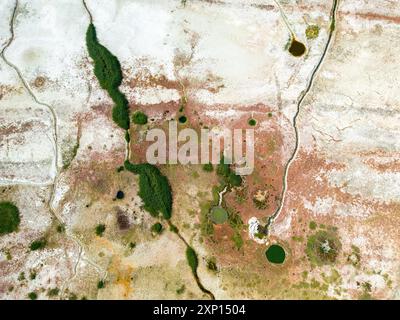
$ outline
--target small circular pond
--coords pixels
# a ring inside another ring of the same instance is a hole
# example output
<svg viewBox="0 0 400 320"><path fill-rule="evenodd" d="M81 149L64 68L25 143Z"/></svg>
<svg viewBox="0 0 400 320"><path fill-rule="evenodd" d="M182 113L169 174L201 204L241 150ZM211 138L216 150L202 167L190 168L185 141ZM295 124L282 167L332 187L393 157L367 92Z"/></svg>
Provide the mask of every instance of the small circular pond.
<svg viewBox="0 0 400 320"><path fill-rule="evenodd" d="M227 214L226 210L219 206L217 206L212 208L210 216L211 221L216 224L221 224L227 221L228 217L228 212Z"/></svg>
<svg viewBox="0 0 400 320"><path fill-rule="evenodd" d="M279 245L273 244L275 245L272 245L267 249L265 253L268 261L275 264L282 264L285 260L286 254L284 249Z"/></svg>

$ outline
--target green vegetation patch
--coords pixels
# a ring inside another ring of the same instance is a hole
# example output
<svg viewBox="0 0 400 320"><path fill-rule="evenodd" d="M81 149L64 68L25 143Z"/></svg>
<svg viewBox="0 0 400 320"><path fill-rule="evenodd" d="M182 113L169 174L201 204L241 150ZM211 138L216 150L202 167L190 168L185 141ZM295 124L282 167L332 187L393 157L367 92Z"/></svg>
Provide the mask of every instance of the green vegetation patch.
<svg viewBox="0 0 400 320"><path fill-rule="evenodd" d="M31 292L29 293L28 294L28 298L31 300L37 300L38 296L36 292Z"/></svg>
<svg viewBox="0 0 400 320"><path fill-rule="evenodd" d="M50 297L54 297L58 295L60 291L59 288L52 288L51 290L50 288L47 294Z"/></svg>
<svg viewBox="0 0 400 320"><path fill-rule="evenodd" d="M187 246L186 253L186 255L188 263L192 270L193 274L196 274L198 265L198 258L196 253L193 248L192 248L189 246Z"/></svg>
<svg viewBox="0 0 400 320"><path fill-rule="evenodd" d="M215 223L216 224L222 224L228 220L228 214L225 209L219 206L218 206L211 208L210 217L211 221Z"/></svg>
<svg viewBox="0 0 400 320"><path fill-rule="evenodd" d="M140 111L136 111L133 115L132 117L132 121L134 124L141 125L147 124L148 120L148 119L147 115Z"/></svg>
<svg viewBox="0 0 400 320"><path fill-rule="evenodd" d="M286 254L284 249L279 245L273 244L275 245L272 245L267 249L265 253L268 261L275 264L282 264L285 260Z"/></svg>
<svg viewBox="0 0 400 320"><path fill-rule="evenodd" d="M98 280L97 287L99 289L103 289L105 286L105 281L104 280L100 280L99 282Z"/></svg>
<svg viewBox="0 0 400 320"><path fill-rule="evenodd" d="M117 58L105 47L98 42L95 27L91 22L88 27L86 34L86 42L89 54L94 62L94 73L100 84L101 88L107 91L115 104L112 111L112 118L117 125L124 129L129 129L129 107L127 99L118 89L122 81L122 73L120 64Z"/></svg>
<svg viewBox="0 0 400 320"><path fill-rule="evenodd" d="M105 224L100 224L96 226L95 231L96 235L101 237L101 235L102 237L104 233L106 229L106 228Z"/></svg>
<svg viewBox="0 0 400 320"><path fill-rule="evenodd" d="M144 207L152 216L157 217L161 213L165 219L170 219L172 211L172 193L170 185L167 178L163 176L157 167L148 163L142 164L133 164L126 160L125 163L125 168L130 171L136 174L139 174L139 195L144 203Z"/></svg>
<svg viewBox="0 0 400 320"><path fill-rule="evenodd" d="M210 163L206 164L204 164L202 168L203 168L204 171L208 172L212 172L213 170L213 165Z"/></svg>
<svg viewBox="0 0 400 320"><path fill-rule="evenodd" d="M320 28L319 27L318 25L308 25L305 32L307 39L314 39L318 37Z"/></svg>
<svg viewBox="0 0 400 320"><path fill-rule="evenodd" d="M183 115L179 117L178 120L179 122L183 124L187 122L187 117Z"/></svg>
<svg viewBox="0 0 400 320"><path fill-rule="evenodd" d="M151 230L152 232L157 234L161 234L162 230L163 232L163 228L161 224L161 223L158 222L158 223L153 224L151 228Z"/></svg>
<svg viewBox="0 0 400 320"><path fill-rule="evenodd" d="M30 244L30 250L33 251L39 250L44 248L45 247L47 243L46 239L42 238L34 241Z"/></svg>
<svg viewBox="0 0 400 320"><path fill-rule="evenodd" d="M288 50L293 56L298 57L302 56L305 53L306 49L306 48L303 43L300 42L295 39L292 39L290 46Z"/></svg>
<svg viewBox="0 0 400 320"><path fill-rule="evenodd" d="M249 119L248 124L251 126L255 126L257 123L258 122L254 119Z"/></svg>
<svg viewBox="0 0 400 320"><path fill-rule="evenodd" d="M334 263L338 255L341 248L341 244L340 241L335 233L322 230L308 237L307 244L306 253L311 263L318 265L330 264Z"/></svg>
<svg viewBox="0 0 400 320"><path fill-rule="evenodd" d="M18 208L15 205L10 202L0 202L0 235L11 233L17 231L18 227L20 223L20 217Z"/></svg>
<svg viewBox="0 0 400 320"><path fill-rule="evenodd" d="M239 214L230 210L229 209L228 220L229 224L232 229L233 229L234 233L232 237L232 239L237 249L240 250L244 243L244 242L241 236L241 231L243 227L243 222Z"/></svg>
<svg viewBox="0 0 400 320"><path fill-rule="evenodd" d="M63 224L59 224L61 225L57 225L56 229L57 233L61 233L65 232L65 225Z"/></svg>

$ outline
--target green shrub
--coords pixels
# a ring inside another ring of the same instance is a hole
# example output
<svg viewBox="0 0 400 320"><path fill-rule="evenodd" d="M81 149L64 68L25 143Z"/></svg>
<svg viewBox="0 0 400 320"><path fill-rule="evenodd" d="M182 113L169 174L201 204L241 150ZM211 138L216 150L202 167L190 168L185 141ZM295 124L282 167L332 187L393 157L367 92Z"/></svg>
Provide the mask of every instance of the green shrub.
<svg viewBox="0 0 400 320"><path fill-rule="evenodd" d="M126 130L130 129L129 128L129 104L126 98L118 89L119 88L115 88L110 91L109 92L109 96L110 95L115 104L112 110L112 118L115 123L120 127Z"/></svg>
<svg viewBox="0 0 400 320"><path fill-rule="evenodd" d="M95 231L96 235L101 237L103 234L106 228L107 227L103 224L100 224L96 226Z"/></svg>
<svg viewBox="0 0 400 320"><path fill-rule="evenodd" d="M341 249L341 243L337 235L333 232L321 231L317 231L316 233L308 237L307 242L306 253L312 265L318 265L331 264L335 262L338 255Z"/></svg>
<svg viewBox="0 0 400 320"><path fill-rule="evenodd" d="M47 242L46 239L40 239L33 241L30 245L30 249L31 251L35 251L41 249L42 249L46 246Z"/></svg>
<svg viewBox="0 0 400 320"><path fill-rule="evenodd" d="M214 272L218 271L218 269L215 257L211 257L211 258L207 260L207 268L212 271Z"/></svg>
<svg viewBox="0 0 400 320"><path fill-rule="evenodd" d="M129 131L126 131L125 134L125 139L128 144L130 141L130 136Z"/></svg>
<svg viewBox="0 0 400 320"><path fill-rule="evenodd" d="M148 118L147 115L140 111L136 111L133 115L132 118L132 122L138 125L143 125L147 123L148 122Z"/></svg>
<svg viewBox="0 0 400 320"><path fill-rule="evenodd" d="M95 26L91 23L88 27L86 34L86 42L88 50L90 56L94 61L95 67L94 72L102 88L108 91L119 87L122 81L122 76L121 67L119 62L117 58L109 52L109 50L99 43L96 33Z"/></svg>
<svg viewBox="0 0 400 320"><path fill-rule="evenodd" d="M17 231L20 221L19 211L17 207L13 204L10 202L0 202L0 235L11 233L15 231Z"/></svg>
<svg viewBox="0 0 400 320"><path fill-rule="evenodd" d="M158 168L155 166L147 163L143 164L133 164L126 160L125 163L125 167L127 170L139 175L139 192L138 194L144 202L144 207L152 216L157 217L161 213L166 220L170 219L172 211L172 194L170 185L166 177L162 175Z"/></svg>
<svg viewBox="0 0 400 320"><path fill-rule="evenodd" d="M29 292L31 293L28 293L28 298L31 300L36 300L38 298L37 293L33 292Z"/></svg>
<svg viewBox="0 0 400 320"><path fill-rule="evenodd" d="M56 229L58 233L63 233L65 230L65 225L61 224L59 225L58 225Z"/></svg>
<svg viewBox="0 0 400 320"><path fill-rule="evenodd" d="M185 285L182 285L181 287L176 290L176 293L179 295L184 293L185 289Z"/></svg>
<svg viewBox="0 0 400 320"><path fill-rule="evenodd" d="M179 117L178 121L183 124L187 122L187 117L183 115Z"/></svg>
<svg viewBox="0 0 400 320"><path fill-rule="evenodd" d="M177 227L175 225L171 224L170 225L170 231L174 233L178 233L179 231Z"/></svg>
<svg viewBox="0 0 400 320"><path fill-rule="evenodd" d="M213 170L213 165L210 163L206 164L203 165L203 170L207 172L212 172Z"/></svg>
<svg viewBox="0 0 400 320"><path fill-rule="evenodd" d="M98 280L97 288L100 289L104 288L105 286L105 281L101 280L99 282Z"/></svg>
<svg viewBox="0 0 400 320"><path fill-rule="evenodd" d="M226 210L219 206L218 206L211 208L210 217L211 221L215 223L216 224L222 224L226 221L228 220L228 214L226 211Z"/></svg>
<svg viewBox="0 0 400 320"><path fill-rule="evenodd" d="M152 225L151 230L153 233L160 234L162 232L163 228L161 224L162 223L156 223Z"/></svg>
<svg viewBox="0 0 400 320"><path fill-rule="evenodd" d="M255 119L249 119L248 124L251 126L255 126L257 122L256 121Z"/></svg>
<svg viewBox="0 0 400 320"><path fill-rule="evenodd" d="M53 297L58 295L60 290L57 288L53 288L49 290L47 294L49 297Z"/></svg>
<svg viewBox="0 0 400 320"><path fill-rule="evenodd" d="M223 178L225 183L232 187L236 187L241 185L242 181L242 180L241 176L235 174L231 169L229 164L225 164L223 157L217 167L217 174Z"/></svg>
<svg viewBox="0 0 400 320"><path fill-rule="evenodd" d="M189 265L191 268L193 273L196 274L198 265L198 260L196 252L189 246L187 246L186 253L187 260Z"/></svg>

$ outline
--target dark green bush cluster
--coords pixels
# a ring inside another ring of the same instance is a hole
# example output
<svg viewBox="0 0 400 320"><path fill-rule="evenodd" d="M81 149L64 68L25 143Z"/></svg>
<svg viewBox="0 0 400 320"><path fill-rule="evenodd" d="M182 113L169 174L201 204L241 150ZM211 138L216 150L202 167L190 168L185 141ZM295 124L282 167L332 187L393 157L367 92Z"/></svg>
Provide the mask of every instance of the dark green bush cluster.
<svg viewBox="0 0 400 320"><path fill-rule="evenodd" d="M189 246L187 246L186 253L186 255L188 263L192 270L193 274L196 274L198 265L198 260L197 255L193 248L192 248Z"/></svg>
<svg viewBox="0 0 400 320"><path fill-rule="evenodd" d="M95 231L96 235L101 237L105 231L106 227L104 224L100 224L96 226Z"/></svg>
<svg viewBox="0 0 400 320"><path fill-rule="evenodd" d="M58 295L60 291L58 288L51 288L53 289L49 289L47 294L49 297L53 297Z"/></svg>
<svg viewBox="0 0 400 320"><path fill-rule="evenodd" d="M115 103L115 105L112 111L112 118L117 125L124 129L129 129L129 108L127 99L118 89L122 81L122 73L120 64L117 58L106 48L98 42L95 28L93 24L89 24L86 35L86 42L89 54L94 61L94 72L102 88L107 91L109 95Z"/></svg>
<svg viewBox="0 0 400 320"><path fill-rule="evenodd" d="M147 115L140 111L137 111L133 114L132 119L133 123L139 125L143 125L147 123L148 122L148 118Z"/></svg>
<svg viewBox="0 0 400 320"><path fill-rule="evenodd" d="M10 202L0 202L0 235L1 235L9 233L16 231L18 227L20 222L19 211L17 207L13 204Z"/></svg>
<svg viewBox="0 0 400 320"><path fill-rule="evenodd" d="M33 251L39 250L44 248L45 247L47 243L46 239L40 239L33 241L30 245L30 250Z"/></svg>
<svg viewBox="0 0 400 320"><path fill-rule="evenodd" d="M99 289L103 289L105 286L105 281L104 280L100 280L99 282L98 280L97 288Z"/></svg>
<svg viewBox="0 0 400 320"><path fill-rule="evenodd" d="M240 186L242 182L242 180L241 176L235 174L230 167L230 165L224 163L224 159L221 159L220 164L218 164L217 169L217 174L223 178L226 184L233 187Z"/></svg>
<svg viewBox="0 0 400 320"><path fill-rule="evenodd" d="M203 170L207 172L212 172L213 170L213 165L210 163L206 164L203 165Z"/></svg>
<svg viewBox="0 0 400 320"><path fill-rule="evenodd" d="M152 216L157 217L161 211L161 213L165 219L170 219L172 211L172 190L166 177L162 175L158 168L155 166L147 163L143 164L132 164L127 160L125 163L125 168L130 171L136 174L139 174L139 195L144 203L144 207Z"/></svg>

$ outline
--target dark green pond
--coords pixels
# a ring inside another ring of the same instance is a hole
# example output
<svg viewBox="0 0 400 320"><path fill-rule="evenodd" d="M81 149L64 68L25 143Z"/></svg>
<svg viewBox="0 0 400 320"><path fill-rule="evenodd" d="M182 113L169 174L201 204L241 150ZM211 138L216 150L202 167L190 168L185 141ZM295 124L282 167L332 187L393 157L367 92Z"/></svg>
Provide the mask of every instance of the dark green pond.
<svg viewBox="0 0 400 320"><path fill-rule="evenodd" d="M265 254L269 262L276 264L281 264L285 261L285 257L286 255L284 249L279 245L274 245L276 244L272 245L267 249L267 250Z"/></svg>
<svg viewBox="0 0 400 320"><path fill-rule="evenodd" d="M306 49L305 45L302 43L293 38L291 42L291 44L289 48L289 52L294 56L297 57L301 56L305 53Z"/></svg>

